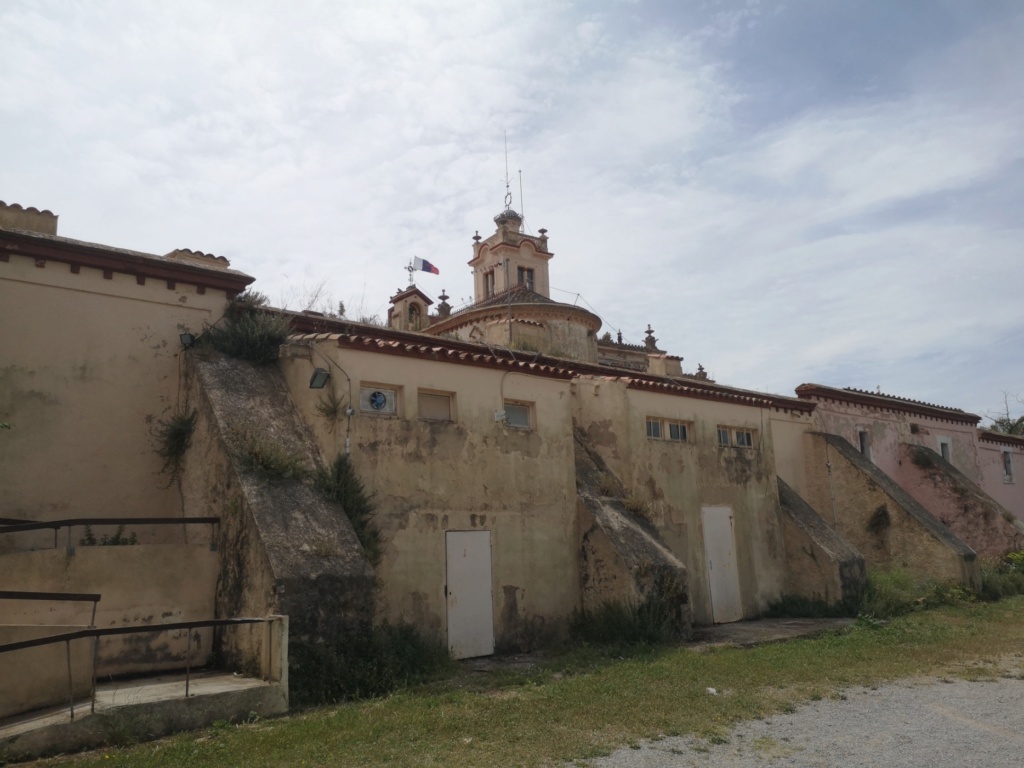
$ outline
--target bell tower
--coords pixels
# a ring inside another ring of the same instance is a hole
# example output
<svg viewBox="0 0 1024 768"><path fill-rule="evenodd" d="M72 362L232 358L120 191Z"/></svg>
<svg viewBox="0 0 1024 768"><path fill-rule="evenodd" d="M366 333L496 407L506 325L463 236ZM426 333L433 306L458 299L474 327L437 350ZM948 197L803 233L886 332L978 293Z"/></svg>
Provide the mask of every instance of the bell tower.
<svg viewBox="0 0 1024 768"><path fill-rule="evenodd" d="M479 303L512 289L517 289L537 294L545 298L550 298L548 262L554 255L548 249L547 229L539 229L539 237L523 233L523 217L509 206L495 217L496 232L484 240L478 233L474 236L473 257L468 264L473 268L474 284L474 301Z"/></svg>

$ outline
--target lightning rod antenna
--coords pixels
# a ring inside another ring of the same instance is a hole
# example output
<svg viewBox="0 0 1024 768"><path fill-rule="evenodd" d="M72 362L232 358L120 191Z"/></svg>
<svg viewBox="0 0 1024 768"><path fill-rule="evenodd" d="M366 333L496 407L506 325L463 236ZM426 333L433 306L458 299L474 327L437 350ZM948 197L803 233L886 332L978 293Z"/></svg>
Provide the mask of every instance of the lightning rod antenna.
<svg viewBox="0 0 1024 768"><path fill-rule="evenodd" d="M512 196L510 190L510 185L508 167L507 133L507 131L504 131L505 166L506 175L505 173L506 188L505 203L507 211L511 209Z"/></svg>
<svg viewBox="0 0 1024 768"><path fill-rule="evenodd" d="M520 168L518 172L519 176L520 198L520 213L525 223L525 204L523 198L523 190L522 171Z"/></svg>

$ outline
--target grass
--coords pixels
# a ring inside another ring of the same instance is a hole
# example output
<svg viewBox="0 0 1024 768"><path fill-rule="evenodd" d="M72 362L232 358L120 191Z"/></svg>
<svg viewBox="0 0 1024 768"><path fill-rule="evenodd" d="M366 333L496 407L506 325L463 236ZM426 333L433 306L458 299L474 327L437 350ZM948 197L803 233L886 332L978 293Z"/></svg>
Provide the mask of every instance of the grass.
<svg viewBox="0 0 1024 768"><path fill-rule="evenodd" d="M41 763L45 765L162 767L167 766L385 766L537 766L592 757L646 738L690 734L719 739L738 722L793 709L816 696L840 698L844 688L922 674L968 677L998 676L997 659L1010 657L1019 672L1024 666L1024 597L993 603L977 602L914 612L877 627L866 622L846 633L742 649L725 648L699 652L685 647L659 651L621 661L584 649L549 658L543 666L527 672L463 673L448 680L403 690L385 698L313 710L276 720L183 734L154 743ZM720 695L708 696L706 687L715 687Z"/></svg>
<svg viewBox="0 0 1024 768"><path fill-rule="evenodd" d="M229 427L230 439L230 448L241 464L244 470L261 477L270 482L280 482L290 480L300 480L308 475L308 470L301 456L290 451L271 435L265 433L255 426L244 422L233 424Z"/></svg>

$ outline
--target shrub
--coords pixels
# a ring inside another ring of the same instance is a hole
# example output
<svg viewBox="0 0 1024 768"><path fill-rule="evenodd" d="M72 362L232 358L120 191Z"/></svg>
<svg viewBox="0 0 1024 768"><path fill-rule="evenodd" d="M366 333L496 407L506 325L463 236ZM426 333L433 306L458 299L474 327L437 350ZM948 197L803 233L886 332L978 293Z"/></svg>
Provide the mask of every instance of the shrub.
<svg viewBox="0 0 1024 768"><path fill-rule="evenodd" d="M780 599L770 604L764 614L765 618L831 618L854 617L858 614L859 607L858 600L846 600L833 603L829 603L824 600L791 595L783 595Z"/></svg>
<svg viewBox="0 0 1024 768"><path fill-rule="evenodd" d="M985 601L995 601L1005 598L1024 594L1024 550L1008 554L1001 562L991 562L983 564L980 575L981 585L979 589L979 598Z"/></svg>
<svg viewBox="0 0 1024 768"><path fill-rule="evenodd" d="M290 328L290 320L282 314L265 309L266 297L256 292L246 292L235 299L223 319L223 325L208 328L202 338L216 350L229 356L247 360L259 365L274 362L278 356L278 348L288 335Z"/></svg>
<svg viewBox="0 0 1024 768"><path fill-rule="evenodd" d="M400 687L422 681L451 663L442 644L425 639L413 626L402 623L394 625L386 623L377 627L362 625L337 628L326 637L313 641L296 641L292 643L289 673L291 699L296 705L303 706L382 696Z"/></svg>
<svg viewBox="0 0 1024 768"><path fill-rule="evenodd" d="M659 592L655 592L640 604L606 601L594 609L575 609L570 618L570 636L573 640L594 645L623 648L664 644L686 640L687 630L677 605Z"/></svg>
<svg viewBox="0 0 1024 768"><path fill-rule="evenodd" d="M192 435L195 429L197 421L197 414L195 409L177 412L168 419L158 421L153 433L157 443L157 453L165 460L161 471L170 471L172 478L176 476L180 468L181 461L190 445Z"/></svg>
<svg viewBox="0 0 1024 768"><path fill-rule="evenodd" d="M328 468L317 470L316 485L319 491L328 499L341 505L349 519L367 557L374 565L378 564L383 553L383 537L373 520L375 508L371 494L367 493L347 455L339 454Z"/></svg>

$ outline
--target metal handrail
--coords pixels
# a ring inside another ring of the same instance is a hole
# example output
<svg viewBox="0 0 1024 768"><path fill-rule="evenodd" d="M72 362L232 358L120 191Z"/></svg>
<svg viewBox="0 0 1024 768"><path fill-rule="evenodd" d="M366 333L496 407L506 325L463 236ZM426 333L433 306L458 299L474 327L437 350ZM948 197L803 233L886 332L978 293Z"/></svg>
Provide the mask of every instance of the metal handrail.
<svg viewBox="0 0 1024 768"><path fill-rule="evenodd" d="M71 531L75 526L128 525L151 525L204 524L217 525L220 521L220 517L83 517L50 521L34 522L0 525L0 534L15 533L52 529L54 533L54 548L58 547L58 540L59 530L64 527L68 528L67 550L70 554L75 549L71 541Z"/></svg>
<svg viewBox="0 0 1024 768"><path fill-rule="evenodd" d="M97 628L93 626L80 630L53 635L46 637L4 644L0 644L0 653L10 652L64 642L66 646L70 719L74 720L74 698L70 648L71 641L91 637L95 639L91 691L91 712L95 713L96 693L96 672L99 638L103 636L160 632L183 629L262 623L273 620L265 617L239 617L228 619L215 619L168 623L141 627L137 626L123 627ZM186 677L185 698L189 697L190 681L192 636L189 632L186 659Z"/></svg>
<svg viewBox="0 0 1024 768"><path fill-rule="evenodd" d="M97 605L102 596L98 593L69 593L55 592L21 591L0 590L0 599L17 600L58 601L69 601L92 602L92 612L89 627L95 626L95 620L97 609Z"/></svg>

